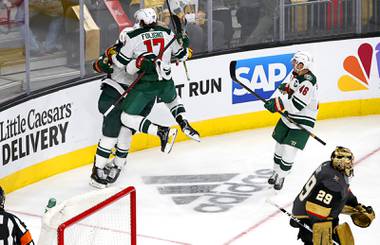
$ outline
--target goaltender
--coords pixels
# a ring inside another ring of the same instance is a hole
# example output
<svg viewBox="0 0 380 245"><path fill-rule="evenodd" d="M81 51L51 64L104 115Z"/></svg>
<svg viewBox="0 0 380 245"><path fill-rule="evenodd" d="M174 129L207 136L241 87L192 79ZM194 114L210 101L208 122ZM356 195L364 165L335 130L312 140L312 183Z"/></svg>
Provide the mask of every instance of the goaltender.
<svg viewBox="0 0 380 245"><path fill-rule="evenodd" d="M312 228L312 232L299 225L292 219L290 225L299 229L298 238L302 240L305 245L328 245L333 244L350 245L354 245L354 239L350 228L347 223L339 224L339 214L345 214L350 215L354 224L360 227L365 228L369 226L375 217L372 207L363 205L358 202L356 197L349 188L349 178L353 176L354 171L353 166L354 157L352 152L347 148L339 146L332 152L330 161L324 162L317 168L294 201L292 213L297 218L304 224Z"/></svg>

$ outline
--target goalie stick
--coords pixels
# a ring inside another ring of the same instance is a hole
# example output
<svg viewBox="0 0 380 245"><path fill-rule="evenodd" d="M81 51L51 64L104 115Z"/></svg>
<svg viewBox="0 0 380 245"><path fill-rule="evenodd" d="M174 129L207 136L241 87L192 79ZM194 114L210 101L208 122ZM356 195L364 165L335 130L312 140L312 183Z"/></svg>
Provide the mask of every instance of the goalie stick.
<svg viewBox="0 0 380 245"><path fill-rule="evenodd" d="M170 17L174 30L175 28L175 33L177 36L180 32L182 36L184 32L182 28L181 21L177 15L174 15L171 9L170 5L169 0L166 0L166 2L168 9ZM190 81L190 78L188 72L187 66L185 61L183 61L183 63L187 80Z"/></svg>
<svg viewBox="0 0 380 245"><path fill-rule="evenodd" d="M143 76L145 75L145 70L138 75L138 76L128 87L121 95L106 111L103 115L105 117L124 99L135 85L136 85L136 83L140 81ZM169 42L159 53L153 61L154 63L159 57L163 56L162 55L168 48L176 39L176 37L173 37Z"/></svg>
<svg viewBox="0 0 380 245"><path fill-rule="evenodd" d="M266 103L267 101L262 97L247 86L237 79L236 74L236 61L231 61L230 66L230 75L233 80L243 87L249 92L263 102ZM284 112L278 111L277 112L283 116L289 121L294 124L299 128L302 130L306 131L308 134L319 142L324 145L326 145L326 143L321 139L313 133L301 125L296 122L286 114Z"/></svg>
<svg viewBox="0 0 380 245"><path fill-rule="evenodd" d="M275 203L273 202L269 199L267 199L266 202L277 208L282 212L288 216L299 225L301 226L310 232L313 233L313 231L307 224L303 223L297 218L294 215L290 213L285 209L281 207ZM335 245L339 245L339 243L334 240L333 239L333 244Z"/></svg>

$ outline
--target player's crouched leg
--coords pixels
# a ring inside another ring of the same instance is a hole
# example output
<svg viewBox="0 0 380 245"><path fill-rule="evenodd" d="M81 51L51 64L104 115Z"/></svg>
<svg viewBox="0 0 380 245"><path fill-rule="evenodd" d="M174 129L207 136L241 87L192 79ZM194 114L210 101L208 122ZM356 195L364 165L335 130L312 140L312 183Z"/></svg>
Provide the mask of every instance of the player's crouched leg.
<svg viewBox="0 0 380 245"><path fill-rule="evenodd" d="M149 134L158 136L160 140L161 144L161 151L169 154L171 150L175 141L176 136L178 132L177 129L159 125L153 124L148 118L137 115L133 115L123 112L121 116L121 121L126 127L131 128L137 131Z"/></svg>

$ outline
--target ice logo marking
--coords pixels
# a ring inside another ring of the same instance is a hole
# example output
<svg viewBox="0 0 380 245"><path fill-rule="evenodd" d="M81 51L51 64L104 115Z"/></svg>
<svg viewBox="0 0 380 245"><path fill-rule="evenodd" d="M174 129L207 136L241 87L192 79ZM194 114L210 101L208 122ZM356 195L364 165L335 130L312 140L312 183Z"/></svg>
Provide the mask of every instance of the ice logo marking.
<svg viewBox="0 0 380 245"><path fill-rule="evenodd" d="M279 85L289 76L292 69L291 60L293 53L280 55L262 57L240 60L237 61L236 66L236 75L239 80L247 86L265 99L269 99L273 94ZM237 83L232 82L232 103L235 104L259 100L255 96L251 94L244 88Z"/></svg>
<svg viewBox="0 0 380 245"><path fill-rule="evenodd" d="M343 63L343 67L349 74L344 75L339 78L338 83L338 88L342 91L349 91L368 90L369 82L370 77L371 79L371 71L373 52L373 48L369 43L365 43L360 45L357 52L357 56L350 56L346 57ZM376 47L377 53L376 55L378 72L380 78L380 42Z"/></svg>

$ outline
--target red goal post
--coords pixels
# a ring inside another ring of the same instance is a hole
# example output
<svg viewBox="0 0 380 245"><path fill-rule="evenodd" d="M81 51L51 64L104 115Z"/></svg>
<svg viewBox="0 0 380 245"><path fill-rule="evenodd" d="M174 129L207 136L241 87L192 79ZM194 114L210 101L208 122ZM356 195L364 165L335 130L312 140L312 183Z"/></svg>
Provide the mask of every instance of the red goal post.
<svg viewBox="0 0 380 245"><path fill-rule="evenodd" d="M62 202L50 210L44 215L42 225L40 238L38 244L79 245L92 244L126 244L137 245L136 218L136 192L135 187L131 186L123 189L119 187L114 187L98 190L83 194Z"/></svg>

